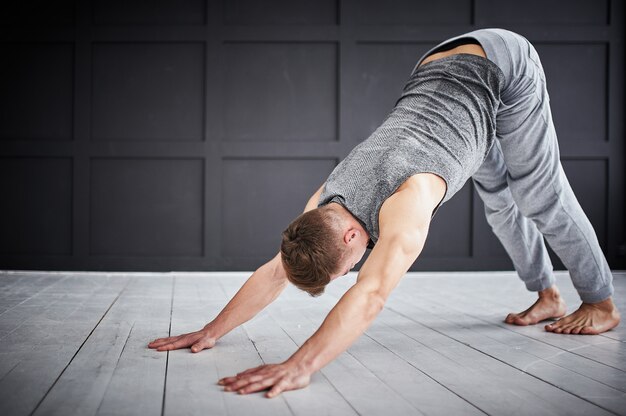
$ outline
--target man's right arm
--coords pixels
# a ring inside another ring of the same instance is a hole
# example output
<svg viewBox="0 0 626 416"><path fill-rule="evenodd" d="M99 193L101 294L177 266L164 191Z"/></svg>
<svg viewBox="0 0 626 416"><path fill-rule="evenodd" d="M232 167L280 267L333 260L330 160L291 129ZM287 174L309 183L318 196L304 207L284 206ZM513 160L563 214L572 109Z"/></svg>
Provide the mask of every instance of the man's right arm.
<svg viewBox="0 0 626 416"><path fill-rule="evenodd" d="M281 259L281 255L279 252L274 258L257 269L216 317L201 330L176 336L157 339L151 342L148 346L159 351L165 351L183 348L191 347L192 352L198 352L206 348L212 348L217 340L238 326L248 321L277 298L287 285L288 281ZM317 208L318 201L323 188L323 185L308 201L305 207L304 212Z"/></svg>
<svg viewBox="0 0 626 416"><path fill-rule="evenodd" d="M253 317L277 298L287 285L288 281L281 259L280 251L273 259L259 268L246 282L215 319L204 327L216 340ZM323 184L309 199L305 207L304 212L317 208L319 197L323 189Z"/></svg>

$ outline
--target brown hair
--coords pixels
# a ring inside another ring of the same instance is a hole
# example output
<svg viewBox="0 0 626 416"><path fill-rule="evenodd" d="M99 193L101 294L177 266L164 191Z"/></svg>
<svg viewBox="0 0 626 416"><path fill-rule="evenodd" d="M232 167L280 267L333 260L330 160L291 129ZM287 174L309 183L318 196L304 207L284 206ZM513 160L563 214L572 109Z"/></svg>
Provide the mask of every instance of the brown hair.
<svg viewBox="0 0 626 416"><path fill-rule="evenodd" d="M336 272L340 266L340 261L344 254L340 238L341 231L340 224L340 217L333 211L325 207L308 211L295 219L282 233L281 254L282 262L289 281L302 290L306 291L312 296L318 296L322 294L326 285L330 282L330 275Z"/></svg>

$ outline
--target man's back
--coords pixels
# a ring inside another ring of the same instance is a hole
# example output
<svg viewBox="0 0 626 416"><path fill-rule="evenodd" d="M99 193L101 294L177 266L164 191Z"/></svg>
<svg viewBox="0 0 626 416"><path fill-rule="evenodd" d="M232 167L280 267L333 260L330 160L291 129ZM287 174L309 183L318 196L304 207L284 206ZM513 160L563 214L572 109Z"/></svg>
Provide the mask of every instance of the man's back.
<svg viewBox="0 0 626 416"><path fill-rule="evenodd" d="M413 73L394 109L379 128L368 138L354 148L329 176L320 199L320 206L333 202L341 204L363 223L374 244L379 236L379 212L383 203L408 178L418 173L435 173L447 183L447 192L441 202L446 201L457 192L482 163L494 139L496 113L499 102L499 92L502 72L492 63L482 56L465 54L450 56L425 64Z"/></svg>

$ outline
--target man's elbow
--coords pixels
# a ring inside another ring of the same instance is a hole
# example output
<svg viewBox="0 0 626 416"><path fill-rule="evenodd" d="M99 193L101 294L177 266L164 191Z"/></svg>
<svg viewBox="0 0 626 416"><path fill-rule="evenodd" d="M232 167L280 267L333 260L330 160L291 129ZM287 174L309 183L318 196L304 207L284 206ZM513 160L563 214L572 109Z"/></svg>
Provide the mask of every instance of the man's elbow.
<svg viewBox="0 0 626 416"><path fill-rule="evenodd" d="M372 291L368 293L367 309L366 307L367 312L367 316L368 320L372 320L376 318L376 317L383 309L386 302L387 296L380 291Z"/></svg>

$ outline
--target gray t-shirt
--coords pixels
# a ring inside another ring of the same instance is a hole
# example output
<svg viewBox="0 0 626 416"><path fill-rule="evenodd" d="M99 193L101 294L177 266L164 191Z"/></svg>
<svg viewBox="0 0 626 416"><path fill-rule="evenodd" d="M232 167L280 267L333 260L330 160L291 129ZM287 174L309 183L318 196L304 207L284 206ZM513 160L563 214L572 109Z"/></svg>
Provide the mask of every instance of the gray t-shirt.
<svg viewBox="0 0 626 416"><path fill-rule="evenodd" d="M378 213L383 203L406 179L415 174L428 172L436 174L445 180L447 187L442 203L450 199L482 164L494 140L496 124L496 114L500 98L500 89L504 82L504 74L496 64L480 56L469 54L456 54L429 62L418 67L410 76L393 110L371 136L356 146L334 169L325 183L318 206L334 202L341 204L360 221L370 236L370 247L377 242L379 235Z"/></svg>

